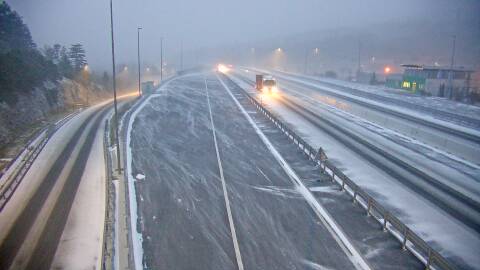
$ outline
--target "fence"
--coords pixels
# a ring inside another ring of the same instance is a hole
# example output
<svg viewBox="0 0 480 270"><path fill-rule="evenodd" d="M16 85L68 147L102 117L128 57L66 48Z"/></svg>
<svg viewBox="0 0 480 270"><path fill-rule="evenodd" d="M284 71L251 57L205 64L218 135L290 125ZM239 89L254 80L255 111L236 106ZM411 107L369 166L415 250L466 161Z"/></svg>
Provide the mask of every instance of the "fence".
<svg viewBox="0 0 480 270"><path fill-rule="evenodd" d="M367 216L372 216L382 225L382 229L389 232L402 243L402 248L405 250L409 249L412 253L424 263L427 269L437 269L450 270L454 269L445 258L431 247L408 227L386 209L377 201L345 175L334 165L329 160L325 158L322 149L317 150L306 142L289 127L268 110L259 102L246 91L242 88L238 87L259 112L263 114L295 144L297 145L308 158L313 161L321 168L322 172L328 174L333 182L337 183L341 189L351 196L354 204L359 204L366 210ZM229 77L223 76L230 82L236 85Z"/></svg>
<svg viewBox="0 0 480 270"><path fill-rule="evenodd" d="M25 149L13 159L7 167L6 173L2 175L6 178L0 185L0 210L1 212L10 199L37 157L41 151L55 132L78 113L77 111L68 115L59 121L53 124L51 124L39 131L37 136L29 141ZM14 167L10 167L17 161L19 161L18 165ZM17 159L21 158L21 160Z"/></svg>
<svg viewBox="0 0 480 270"><path fill-rule="evenodd" d="M104 141L103 146L104 147L105 171L106 178L105 185L106 190L105 199L105 209L104 226L103 239L102 258L101 269L114 269L114 257L115 213L115 190L113 186L112 178L112 161L109 150L110 144L110 118L105 121Z"/></svg>

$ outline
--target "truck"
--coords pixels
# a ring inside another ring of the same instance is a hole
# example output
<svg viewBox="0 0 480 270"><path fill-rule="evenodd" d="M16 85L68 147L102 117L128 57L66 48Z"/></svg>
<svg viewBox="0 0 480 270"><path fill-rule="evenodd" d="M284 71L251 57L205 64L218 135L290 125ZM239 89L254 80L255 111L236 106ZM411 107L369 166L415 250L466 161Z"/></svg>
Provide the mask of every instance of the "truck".
<svg viewBox="0 0 480 270"><path fill-rule="evenodd" d="M257 74L256 77L256 89L259 91L261 91L263 87L263 75Z"/></svg>
<svg viewBox="0 0 480 270"><path fill-rule="evenodd" d="M272 76L267 75L265 76L256 74L256 88L259 92L260 91L268 93L277 92L277 88L276 81Z"/></svg>

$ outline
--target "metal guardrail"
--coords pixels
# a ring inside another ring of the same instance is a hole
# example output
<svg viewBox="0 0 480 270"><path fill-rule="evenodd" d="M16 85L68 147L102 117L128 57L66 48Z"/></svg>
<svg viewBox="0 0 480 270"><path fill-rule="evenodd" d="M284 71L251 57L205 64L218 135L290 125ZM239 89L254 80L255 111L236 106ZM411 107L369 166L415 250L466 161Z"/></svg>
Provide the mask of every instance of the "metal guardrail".
<svg viewBox="0 0 480 270"><path fill-rule="evenodd" d="M103 242L101 262L101 269L106 270L114 269L114 255L115 216L115 196L116 196L112 181L113 177L112 172L112 161L109 149L110 143L110 136L109 131L110 121L108 118L105 122L104 140L103 145L104 149L105 169L106 180L105 185L106 190L105 199L105 212L104 221Z"/></svg>
<svg viewBox="0 0 480 270"><path fill-rule="evenodd" d="M408 249L424 263L427 269L435 269L452 270L454 269L443 256L436 251L418 235L386 209L377 201L345 175L345 174L328 160L324 154L322 148L317 150L306 142L289 127L268 110L258 101L242 88L225 75L224 77L230 82L236 85L244 94L259 112L263 114L295 144L297 145L308 158L313 161L321 168L322 172L328 174L333 182L337 183L343 191L352 196L354 204L358 204L366 210L368 216L372 216L381 224L384 231L388 231L397 239L401 241L403 250Z"/></svg>
<svg viewBox="0 0 480 270"><path fill-rule="evenodd" d="M37 133L40 134L28 142L26 149L21 152L11 163L12 164L22 155L24 155L19 165L13 169L13 170L8 176L0 185L0 210L1 212L8 202L28 171L35 160L54 133L78 113L78 111L68 115L61 120L44 128ZM38 139L38 144L32 146L31 144Z"/></svg>

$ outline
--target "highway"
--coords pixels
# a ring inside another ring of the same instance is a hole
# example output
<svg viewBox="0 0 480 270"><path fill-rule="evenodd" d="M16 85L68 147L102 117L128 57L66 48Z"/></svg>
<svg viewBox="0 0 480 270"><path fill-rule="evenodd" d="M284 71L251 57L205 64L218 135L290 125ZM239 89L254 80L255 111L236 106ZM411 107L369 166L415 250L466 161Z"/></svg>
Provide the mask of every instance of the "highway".
<svg viewBox="0 0 480 270"><path fill-rule="evenodd" d="M473 121L470 116L460 114L450 113L448 117L444 116L447 112L431 107L427 107L410 103L399 98L389 98L381 95L349 88L299 76L291 75L280 72L273 72L278 75L277 79L284 90L300 92L316 99L332 99L328 101L343 105L340 109L376 124L399 132L446 152L451 153L474 164L480 164L480 158L477 153L480 148L480 132L477 126L463 126L480 120ZM251 73L241 72L245 75L251 77Z"/></svg>
<svg viewBox="0 0 480 270"><path fill-rule="evenodd" d="M263 97L264 104L286 121L299 128L299 132L305 135L304 139L335 152L327 151L327 156L330 152L335 163L344 168L348 175L360 185L371 191L373 196L393 207L393 211L402 216L406 215L411 217L405 221L415 227L419 226L421 232L425 234L433 233L437 236L437 230L459 234L453 238L459 243L478 238L479 222L479 215L478 200L469 198L471 191L476 192L474 187L463 194L454 189L453 179L443 176L450 182L433 180L430 173L434 168L441 168L441 163L424 170L421 161L413 165L402 161L396 153L405 151L393 150L395 142L385 143L378 137L355 126L357 122L347 115L344 119L323 108L322 103L326 101L317 95L309 94L313 91L306 91L303 85L298 86L290 82L286 84L280 78L279 83L280 93L275 98ZM232 76L239 85L259 98L258 92L253 89L252 73L239 72ZM447 220L452 219L464 225L462 226L451 224L440 227L432 220ZM436 244L443 248L447 245L458 246L450 241ZM412 207L418 199L430 201L427 205L423 202ZM402 192L398 184L408 188L411 192ZM461 258L463 252L457 252L457 248L449 248ZM478 240L469 243L469 247L478 247ZM456 261L463 265L462 259L457 258ZM435 243L435 236L428 237ZM472 253L470 259L476 261ZM395 186L387 186L396 182ZM445 219L445 214L451 217ZM412 192L418 195L407 194ZM425 225L418 226L419 222ZM475 182L474 178L469 181Z"/></svg>
<svg viewBox="0 0 480 270"><path fill-rule="evenodd" d="M132 118L131 143L127 147L131 149L131 170L127 173L135 179L134 203L133 209L138 217L132 230L141 233L142 254L135 254L137 268L143 264L152 269L363 269L421 269L421 264L409 253L402 252L393 238L383 233L361 213L352 209L352 204L342 196L329 199L334 202L328 209L309 190L324 181L317 168L302 155L259 116L240 93L227 81L209 71L177 77L152 95ZM340 208L348 209L346 214L328 212ZM343 222L337 224L336 217ZM363 241L366 237L373 241Z"/></svg>
<svg viewBox="0 0 480 270"><path fill-rule="evenodd" d="M86 214L83 220L71 214L73 208L76 214L86 211L84 197L94 202L103 202L105 193L103 188L98 194L85 187L84 182L92 181L84 178L91 178L92 174L85 170L92 168L88 161L93 158L103 162L103 123L112 107L110 101L86 109L75 116L55 132L33 163L11 198L0 213L0 269L51 269L53 261L63 261L62 267L78 269L69 267L68 256L79 256L63 250L57 255L57 247L63 242L62 237L65 233L71 237L78 233L78 229L87 224L92 225L88 229L89 236L76 235L77 240L69 239L71 244L80 247L79 243L85 244L90 239L94 241L90 251L84 251L83 261L74 267L94 267L99 264L100 257L97 250L101 251L103 232L103 223L105 207L102 203L98 204ZM94 169L100 174L95 176L93 188L105 186L105 169L101 163ZM76 196L80 185L83 192L94 194L84 194ZM59 258L55 256L64 256L67 258ZM100 159L95 155L100 155Z"/></svg>

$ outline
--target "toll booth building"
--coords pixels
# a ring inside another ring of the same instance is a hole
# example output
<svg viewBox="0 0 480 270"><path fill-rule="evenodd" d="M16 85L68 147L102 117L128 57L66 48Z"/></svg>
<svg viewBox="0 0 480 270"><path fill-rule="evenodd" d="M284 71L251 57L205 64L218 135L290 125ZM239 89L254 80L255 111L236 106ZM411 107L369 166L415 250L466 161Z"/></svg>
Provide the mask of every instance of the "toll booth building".
<svg viewBox="0 0 480 270"><path fill-rule="evenodd" d="M402 78L400 88L413 92L419 92L434 96L446 97L451 98L454 96L462 95L469 92L471 76L474 70L469 70L462 68L454 68L434 66L414 65L402 65L405 69Z"/></svg>

